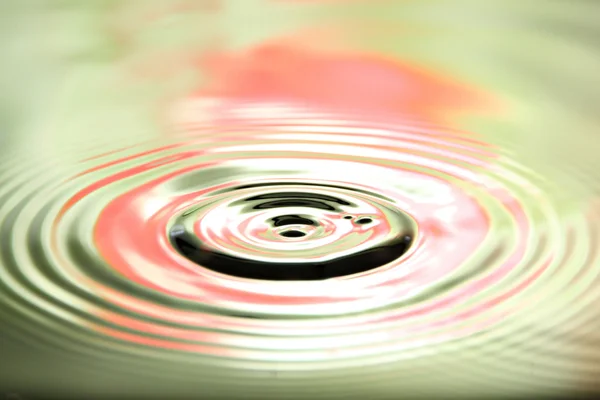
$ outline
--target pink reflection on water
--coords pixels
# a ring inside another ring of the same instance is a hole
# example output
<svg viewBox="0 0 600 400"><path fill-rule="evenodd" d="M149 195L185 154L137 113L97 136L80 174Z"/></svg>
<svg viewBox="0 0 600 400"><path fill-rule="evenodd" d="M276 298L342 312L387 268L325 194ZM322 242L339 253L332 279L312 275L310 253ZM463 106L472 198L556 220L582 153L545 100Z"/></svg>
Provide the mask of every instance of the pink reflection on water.
<svg viewBox="0 0 600 400"><path fill-rule="evenodd" d="M237 182L190 193L165 195L160 189L161 185L182 174L205 168L211 164L197 164L171 172L135 188L111 201L101 214L95 228L95 242L102 256L115 271L139 285L183 301L192 301L217 307L232 307L251 312L293 312L320 307L343 306L349 312L361 307L399 302L426 290L455 273L483 242L491 229L488 216L476 199L449 183L445 177L397 167L398 177L445 189L444 195L428 202L391 188L376 187L372 190L399 200L417 221L419 236L414 251L398 263L354 277L311 283L308 291L305 283L287 283L285 291L276 283L229 278L202 268L174 252L166 237L167 225L172 216L196 202L210 191L232 186ZM189 138L203 143L220 139L250 139L277 134L278 124L269 127L269 120L258 122L230 112L241 104L287 104L336 113L343 120L344 115L395 127L402 117L430 125L433 132L450 110L480 109L484 97L475 90L408 64L371 55L310 51L287 43L262 45L244 52L213 54L201 62L211 79L183 102L209 104L211 120L224 123L216 129L225 132L246 132L238 135L226 133L211 139L210 130ZM475 316L488 315L477 323L451 331L455 337L475 332L501 320L508 310L493 311L494 307L531 284L547 268L545 261L520 284L495 297L457 313L450 312L453 308L503 279L522 259L525 249L525 239L499 267L432 301L368 316L358 316L335 322L338 329L362 329L373 324L410 323L411 327L394 333L395 337L412 341L407 335L466 322ZM435 169L458 181L485 186L486 182L475 173L442 160L448 155L482 169L493 162L494 152L474 137L456 142L446 141L444 134L427 133L391 128L381 142L397 140L403 150L403 160ZM265 332L287 331L280 326L248 324L230 319L177 311L99 286L97 290L111 300L132 311L170 321L212 327L254 327ZM81 191L68 202L65 211L86 196L104 186L160 167L200 156L212 150L186 150L115 174ZM201 334L154 325L109 313L103 316L117 325L144 333L152 333L166 337L217 343L227 340L217 334ZM225 350L145 337L104 328L107 335L145 345L222 354ZM522 239L527 237L529 228L522 210L507 190L497 188L505 198L504 205L517 222ZM206 122L197 123L195 112L188 112L176 123L197 133ZM393 150L386 156L386 145L371 144L364 151L373 151L373 157L394 159ZM313 159L320 155L290 144L291 157ZM91 168L85 174L145 155L155 154L153 150ZM253 152L252 146L267 148L267 144L252 145L247 148L220 147L215 151L240 152ZM311 331L327 332L333 328L325 320ZM420 154L427 149L441 158L433 160ZM420 318L444 313L450 316L431 320ZM234 240L233 233L224 232L223 240ZM371 231L390 229L382 222ZM272 157L277 158L283 149L273 149ZM290 325L289 330L301 331L302 327ZM294 141L299 142L304 134L301 130ZM230 229L246 229L243 223ZM343 135L343 121L341 131L328 134ZM393 116L390 120L381 119L382 115ZM438 339L449 335L438 333Z"/></svg>

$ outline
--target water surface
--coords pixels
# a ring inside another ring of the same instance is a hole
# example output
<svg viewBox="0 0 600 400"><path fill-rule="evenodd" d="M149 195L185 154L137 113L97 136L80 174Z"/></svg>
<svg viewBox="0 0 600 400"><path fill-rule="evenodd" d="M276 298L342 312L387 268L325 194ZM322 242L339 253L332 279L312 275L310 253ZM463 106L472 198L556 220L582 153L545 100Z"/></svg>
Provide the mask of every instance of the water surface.
<svg viewBox="0 0 600 400"><path fill-rule="evenodd" d="M598 324L598 241L600 180L596 141L599 69L597 3L588 1L239 1L57 1L11 1L0 5L2 38L0 183L1 391L34 397L281 398L463 398L572 396L597 392L600 367Z"/></svg>

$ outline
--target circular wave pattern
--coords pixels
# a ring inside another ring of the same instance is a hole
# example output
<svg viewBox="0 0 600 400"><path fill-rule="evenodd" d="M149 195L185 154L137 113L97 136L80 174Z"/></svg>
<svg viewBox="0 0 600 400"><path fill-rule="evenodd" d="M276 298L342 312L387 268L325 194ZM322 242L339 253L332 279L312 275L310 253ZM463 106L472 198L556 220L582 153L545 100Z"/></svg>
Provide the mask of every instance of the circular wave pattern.
<svg viewBox="0 0 600 400"><path fill-rule="evenodd" d="M203 105L191 104L185 113L177 136L84 160L67 180L63 171L53 180L36 170L17 171L1 189L2 284L10 309L28 326L45 326L60 342L76 335L104 351L157 357L173 362L185 360L238 370L237 388L250 388L251 371L263 370L307 374L315 370L334 380L340 368L358 384L396 380L408 372L402 360L411 359L415 369L427 354L449 354L507 336L518 342L536 334L526 326L562 324L577 310L563 308L565 304L592 304L598 298L590 288L599 271L596 249L597 228L584 213L559 215L550 184L491 147L466 134L414 121L350 119L346 116L267 104L229 106L223 119L200 122L186 120L186 115L198 115ZM512 362L523 354L516 351L494 357ZM384 374L376 366L401 362ZM327 384L325 378L315 382L315 390ZM349 373L351 367L374 369ZM549 362L548 377L555 374Z"/></svg>
<svg viewBox="0 0 600 400"><path fill-rule="evenodd" d="M331 185L327 186L288 183L247 185L230 190L224 197L217 195L207 196L207 200L178 216L169 229L172 243L180 253L200 265L219 272L246 278L280 280L308 280L323 279L362 272L385 264L404 255L416 231L411 219L394 210L357 196L359 192L344 190Z"/></svg>

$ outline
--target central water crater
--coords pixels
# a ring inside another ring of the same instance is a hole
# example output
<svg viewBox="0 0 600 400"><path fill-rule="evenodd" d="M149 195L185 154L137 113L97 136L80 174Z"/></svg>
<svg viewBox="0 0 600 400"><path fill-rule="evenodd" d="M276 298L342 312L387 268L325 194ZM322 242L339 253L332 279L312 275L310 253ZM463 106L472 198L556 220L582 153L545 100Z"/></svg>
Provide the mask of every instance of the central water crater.
<svg viewBox="0 0 600 400"><path fill-rule="evenodd" d="M416 224L411 216L376 195L343 187L283 183L274 185L248 185L214 193L201 202L175 216L168 228L169 239L173 247L183 256L201 266L217 272L243 278L273 280L319 280L361 273L382 266L403 256L411 246L417 232Z"/></svg>

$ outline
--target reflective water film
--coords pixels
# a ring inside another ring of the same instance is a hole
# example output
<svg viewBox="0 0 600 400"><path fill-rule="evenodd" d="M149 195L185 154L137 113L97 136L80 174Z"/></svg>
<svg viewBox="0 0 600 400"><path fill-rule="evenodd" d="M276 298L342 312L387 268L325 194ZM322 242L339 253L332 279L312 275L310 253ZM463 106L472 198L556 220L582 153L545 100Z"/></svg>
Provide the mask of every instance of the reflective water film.
<svg viewBox="0 0 600 400"><path fill-rule="evenodd" d="M126 0L7 0L0 5L0 390L7 398L282 399L394 399L581 398L600 394L600 143L597 138L600 125L600 3L594 1L356 0Z"/></svg>

